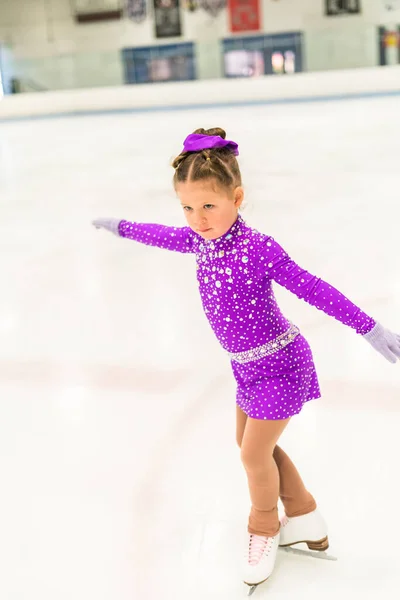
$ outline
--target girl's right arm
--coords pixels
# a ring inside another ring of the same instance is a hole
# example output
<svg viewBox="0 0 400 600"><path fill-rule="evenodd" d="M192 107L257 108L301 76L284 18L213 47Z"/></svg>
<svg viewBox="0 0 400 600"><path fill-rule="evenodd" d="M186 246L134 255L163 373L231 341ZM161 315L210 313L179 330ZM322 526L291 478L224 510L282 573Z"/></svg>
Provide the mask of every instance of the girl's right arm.
<svg viewBox="0 0 400 600"><path fill-rule="evenodd" d="M195 233L188 227L183 227L179 228L155 224L139 223L116 219L107 219L101 218L93 221L92 224L97 228L103 228L113 233L118 236L127 238L143 244L183 253L194 253L195 251L193 244Z"/></svg>

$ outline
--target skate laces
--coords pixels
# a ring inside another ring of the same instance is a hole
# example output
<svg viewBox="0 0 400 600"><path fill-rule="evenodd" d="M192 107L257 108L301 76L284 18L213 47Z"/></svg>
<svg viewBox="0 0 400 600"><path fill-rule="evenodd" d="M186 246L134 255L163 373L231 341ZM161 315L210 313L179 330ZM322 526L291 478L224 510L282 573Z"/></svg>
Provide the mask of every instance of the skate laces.
<svg viewBox="0 0 400 600"><path fill-rule="evenodd" d="M248 561L250 565L254 566L258 564L273 538L251 534L250 536Z"/></svg>
<svg viewBox="0 0 400 600"><path fill-rule="evenodd" d="M281 520L281 526L284 527L289 523L289 519L285 514L284 516Z"/></svg>

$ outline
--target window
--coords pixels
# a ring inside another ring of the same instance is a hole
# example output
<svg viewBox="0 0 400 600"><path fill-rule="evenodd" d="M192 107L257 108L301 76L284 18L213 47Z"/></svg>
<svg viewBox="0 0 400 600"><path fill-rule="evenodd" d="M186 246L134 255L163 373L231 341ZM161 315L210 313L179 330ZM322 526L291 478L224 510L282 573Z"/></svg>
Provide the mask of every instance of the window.
<svg viewBox="0 0 400 600"><path fill-rule="evenodd" d="M253 77L267 74L278 75L291 74L302 71L302 34L298 32L272 35L237 37L223 40L224 70L226 77Z"/></svg>
<svg viewBox="0 0 400 600"><path fill-rule="evenodd" d="M181 44L140 48L124 49L122 53L125 71L125 80L127 84L136 83L144 83L174 81L196 80L195 65L194 47L192 43Z"/></svg>

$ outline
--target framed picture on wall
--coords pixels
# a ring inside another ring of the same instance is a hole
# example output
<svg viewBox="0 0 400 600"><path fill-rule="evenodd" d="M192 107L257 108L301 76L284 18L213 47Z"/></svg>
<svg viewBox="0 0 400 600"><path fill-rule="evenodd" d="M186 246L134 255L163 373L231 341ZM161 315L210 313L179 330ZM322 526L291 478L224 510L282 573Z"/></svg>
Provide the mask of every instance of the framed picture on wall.
<svg viewBox="0 0 400 600"><path fill-rule="evenodd" d="M346 14L357 14L361 12L361 0L325 0L326 15L331 16L336 16Z"/></svg>
<svg viewBox="0 0 400 600"><path fill-rule="evenodd" d="M157 38L176 37L180 37L182 33L180 7L180 0L153 0L154 7L155 33Z"/></svg>

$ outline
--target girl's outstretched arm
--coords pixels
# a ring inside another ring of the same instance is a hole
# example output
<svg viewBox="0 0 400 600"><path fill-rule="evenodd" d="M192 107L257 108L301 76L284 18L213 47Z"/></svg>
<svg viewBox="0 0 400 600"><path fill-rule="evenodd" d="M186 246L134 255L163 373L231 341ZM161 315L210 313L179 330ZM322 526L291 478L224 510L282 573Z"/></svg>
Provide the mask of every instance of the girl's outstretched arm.
<svg viewBox="0 0 400 600"><path fill-rule="evenodd" d="M258 271L261 276L267 276L301 299L363 335L368 342L388 360L394 363L400 356L400 336L385 329L371 317L364 312L333 286L302 268L292 260L281 246L272 238L268 238L263 245L258 257Z"/></svg>
<svg viewBox="0 0 400 600"><path fill-rule="evenodd" d="M194 233L189 227L185 227L179 228L162 225L131 222L124 220L108 218L101 218L93 221L92 224L97 228L103 228L113 233L118 236L130 239L138 242L144 244L182 253L192 253L195 251L193 247Z"/></svg>

